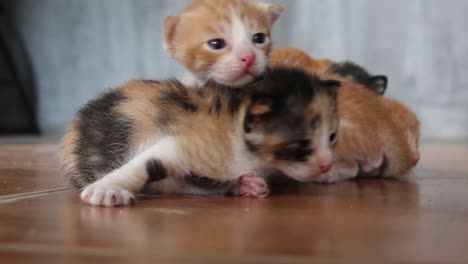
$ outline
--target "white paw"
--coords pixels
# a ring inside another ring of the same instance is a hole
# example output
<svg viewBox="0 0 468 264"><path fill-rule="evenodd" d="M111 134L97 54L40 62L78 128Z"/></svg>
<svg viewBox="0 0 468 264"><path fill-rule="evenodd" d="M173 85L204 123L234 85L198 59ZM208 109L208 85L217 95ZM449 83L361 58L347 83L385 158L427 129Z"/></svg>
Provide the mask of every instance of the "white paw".
<svg viewBox="0 0 468 264"><path fill-rule="evenodd" d="M112 207L119 206L129 206L133 204L135 200L135 196L130 192L126 190L120 188L107 186L100 186L95 184L91 184L82 191L80 196L82 201L91 205L96 206Z"/></svg>
<svg viewBox="0 0 468 264"><path fill-rule="evenodd" d="M318 178L314 179L314 182L319 183L325 184L329 184L334 183L340 180L340 178L338 174L337 173L329 172L330 173L326 173L319 176Z"/></svg>
<svg viewBox="0 0 468 264"><path fill-rule="evenodd" d="M268 186L266 182L263 178L259 177L251 176L240 176L238 184L237 189L235 192L237 195L245 197L264 198L268 196L269 192L269 190Z"/></svg>

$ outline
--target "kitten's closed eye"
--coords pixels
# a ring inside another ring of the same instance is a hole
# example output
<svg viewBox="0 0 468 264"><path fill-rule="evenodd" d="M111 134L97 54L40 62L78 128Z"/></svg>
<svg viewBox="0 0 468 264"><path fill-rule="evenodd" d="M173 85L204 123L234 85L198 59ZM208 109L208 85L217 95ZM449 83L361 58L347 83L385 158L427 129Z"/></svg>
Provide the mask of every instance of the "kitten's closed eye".
<svg viewBox="0 0 468 264"><path fill-rule="evenodd" d="M306 162L309 156L313 153L313 149L310 146L310 140L298 140L287 144L276 150L273 153L276 159L281 160L292 162Z"/></svg>

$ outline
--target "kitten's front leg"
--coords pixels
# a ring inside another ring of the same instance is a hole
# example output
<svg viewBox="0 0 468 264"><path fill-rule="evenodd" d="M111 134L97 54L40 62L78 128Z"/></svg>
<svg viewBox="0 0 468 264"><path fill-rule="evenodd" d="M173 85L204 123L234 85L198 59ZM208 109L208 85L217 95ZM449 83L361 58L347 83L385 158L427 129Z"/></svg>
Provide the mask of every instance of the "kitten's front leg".
<svg viewBox="0 0 468 264"><path fill-rule="evenodd" d="M253 171L240 177L233 193L236 195L245 197L264 198L269 195L269 189L265 179L256 175Z"/></svg>
<svg viewBox="0 0 468 264"><path fill-rule="evenodd" d="M168 176L168 171L173 171L181 161L178 152L177 144L173 138L167 138L160 141L135 157L121 167L111 172L92 184L86 187L81 194L81 199L86 203L96 206L104 206L108 207L121 206L128 206L134 203L135 199L135 194L141 190L144 185L150 181L162 180Z"/></svg>

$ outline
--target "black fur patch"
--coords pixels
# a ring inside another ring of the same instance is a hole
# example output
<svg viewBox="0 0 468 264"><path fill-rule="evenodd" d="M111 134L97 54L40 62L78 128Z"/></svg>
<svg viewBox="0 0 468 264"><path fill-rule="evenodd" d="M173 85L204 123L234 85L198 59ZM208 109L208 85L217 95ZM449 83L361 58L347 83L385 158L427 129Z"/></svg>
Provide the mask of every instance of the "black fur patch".
<svg viewBox="0 0 468 264"><path fill-rule="evenodd" d="M258 146L253 143L249 141L245 141L246 146L249 151L254 153L258 151L259 147L260 146Z"/></svg>
<svg viewBox="0 0 468 264"><path fill-rule="evenodd" d="M172 113L168 111L167 112L163 112L159 113L156 119L156 126L160 129L162 133L167 134L172 134L173 132L173 126L172 126L175 121L175 119Z"/></svg>
<svg viewBox="0 0 468 264"><path fill-rule="evenodd" d="M230 114L234 114L239 110L239 106L242 99L244 95L244 89L248 89L248 87L236 89L230 87L217 84L209 82L204 86L206 86L203 92L214 94L209 111L209 113L214 113L218 115L224 110L228 110ZM204 93L199 96L206 96Z"/></svg>
<svg viewBox="0 0 468 264"><path fill-rule="evenodd" d="M217 180L207 177L197 175L193 173L190 174L185 176L185 181L189 184L201 189L212 190L222 189L227 188L233 185L233 181L221 181Z"/></svg>
<svg viewBox="0 0 468 264"><path fill-rule="evenodd" d="M81 175L86 178L86 181L90 183L95 181L96 173L107 173L114 169L126 159L129 152L129 138L132 126L131 121L117 112L115 108L125 99L118 91L111 91L92 101L91 101L78 112L78 130L80 139L74 154L79 155L79 163L78 167Z"/></svg>
<svg viewBox="0 0 468 264"><path fill-rule="evenodd" d="M312 154L312 150L309 146L311 141L307 140L301 140L289 144L285 147L278 149L273 152L274 156L277 160L281 160L293 162L303 162L307 161L308 157Z"/></svg>
<svg viewBox="0 0 468 264"><path fill-rule="evenodd" d="M375 76L372 75L368 72L362 67L354 63L350 62L345 62L343 63L337 63L332 65L328 70L330 72L338 75L344 77L351 77L355 82L364 86L370 90L382 96L385 93L388 81L386 76L381 75Z"/></svg>
<svg viewBox="0 0 468 264"><path fill-rule="evenodd" d="M185 87L181 86L174 86L174 89L169 89L165 91L164 92L160 99L162 101L163 105L174 105L187 112L195 112L199 109L198 108L194 103L190 101L190 99L188 95L188 92ZM178 83L175 84L178 85Z"/></svg>
<svg viewBox="0 0 468 264"><path fill-rule="evenodd" d="M148 182L153 182L162 180L166 178L167 176L167 170L164 166L160 160L153 159L146 162L146 168L148 175Z"/></svg>
<svg viewBox="0 0 468 264"><path fill-rule="evenodd" d="M218 94L214 99L213 104L210 108L209 112L211 113L215 113L215 114L219 115L222 109L222 100L220 96Z"/></svg>
<svg viewBox="0 0 468 264"><path fill-rule="evenodd" d="M154 80L143 80L144 83L149 84L154 84L159 85L162 83L160 81Z"/></svg>

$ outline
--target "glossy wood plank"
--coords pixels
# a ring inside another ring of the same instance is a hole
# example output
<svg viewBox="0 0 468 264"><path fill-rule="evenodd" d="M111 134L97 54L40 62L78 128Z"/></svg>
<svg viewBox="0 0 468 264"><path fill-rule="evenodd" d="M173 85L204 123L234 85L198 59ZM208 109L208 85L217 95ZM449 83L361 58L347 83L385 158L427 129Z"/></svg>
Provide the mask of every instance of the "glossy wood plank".
<svg viewBox="0 0 468 264"><path fill-rule="evenodd" d="M155 264L153 263L181 264L192 263L190 264L238 263L240 262L236 262L217 260L216 262L212 262L206 259L196 260L192 257L182 258L175 256L172 257L139 255L119 255L115 256L101 255L94 255L72 252L65 252L61 249L51 248L45 248L41 247L36 250L43 250L45 249L47 253L41 252L28 252L30 251L11 252L7 251L3 252L0 251L0 259L6 263L22 264L23 263L48 264L52 263L57 264L63 263L70 264L76 264L80 263L95 264L109 263L116 264Z"/></svg>
<svg viewBox="0 0 468 264"><path fill-rule="evenodd" d="M458 144L428 143L422 146L422 161L408 181L384 180L355 180L332 185L294 184L276 186L271 197L261 200L229 197L141 197L133 208L96 208L81 204L77 193L71 192L50 194L37 197L15 196L18 200L10 202L0 197L0 259L2 263L67 263L100 263L104 261L116 263L337 263L389 262L408 263L434 262L447 263L468 263L466 244L468 240L468 170L463 159L468 155L468 148ZM57 168L56 144L30 143L0 145L0 177L8 175L8 185L1 185L0 192L20 193L63 186ZM17 192L9 187L22 187Z"/></svg>
<svg viewBox="0 0 468 264"><path fill-rule="evenodd" d="M38 192L66 187L65 183L62 178L58 169L59 164L57 155L58 149L57 144L40 143L41 139L30 139L29 143L15 144L4 139L0 147L0 198L2 197L27 193ZM31 143L35 141L39 143ZM27 141L25 139L20 141Z"/></svg>
<svg viewBox="0 0 468 264"><path fill-rule="evenodd" d="M447 179L434 178L412 182L373 180L352 181L334 185L291 185L265 200L234 198L182 197L142 197L134 208L96 208L81 204L76 193L52 195L0 205L0 218L4 224L0 231L0 244L29 245L44 245L58 247L95 248L110 249L135 254L144 254L148 252L159 252L170 255L207 256L222 258L241 256L248 257L268 256L346 260L431 261L442 261L446 263L468 260L465 243L468 236L468 206L464 201L468 201L468 178Z"/></svg>

